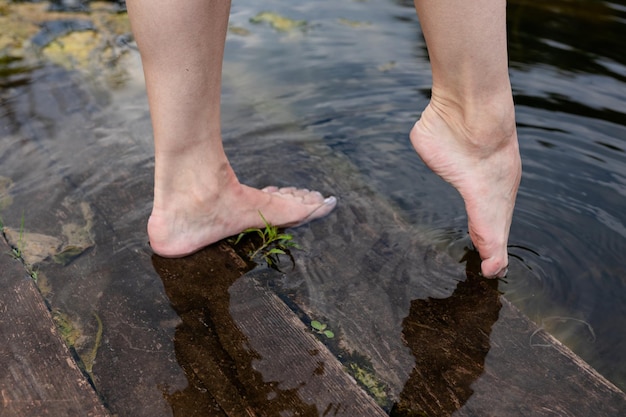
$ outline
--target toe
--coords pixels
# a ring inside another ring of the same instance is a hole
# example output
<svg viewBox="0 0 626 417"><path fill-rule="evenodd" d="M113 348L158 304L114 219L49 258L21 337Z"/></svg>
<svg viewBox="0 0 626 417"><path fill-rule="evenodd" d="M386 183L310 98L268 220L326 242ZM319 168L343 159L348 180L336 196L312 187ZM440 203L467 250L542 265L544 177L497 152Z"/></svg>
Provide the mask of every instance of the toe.
<svg viewBox="0 0 626 417"><path fill-rule="evenodd" d="M336 197L332 196L327 198L322 198L322 201L318 207L310 213L306 220L307 221L320 218L325 216L329 214L337 205L337 201Z"/></svg>
<svg viewBox="0 0 626 417"><path fill-rule="evenodd" d="M316 191L312 191L303 196L303 202L306 204L323 204L325 203L325 199L322 194Z"/></svg>
<svg viewBox="0 0 626 417"><path fill-rule="evenodd" d="M481 271L482 275L488 278L504 278L508 271L508 258L506 255L502 256L494 257L483 259L481 266Z"/></svg>
<svg viewBox="0 0 626 417"><path fill-rule="evenodd" d="M281 194L289 194L293 195L296 193L298 189L295 187L281 187L283 188L279 188L277 192Z"/></svg>
<svg viewBox="0 0 626 417"><path fill-rule="evenodd" d="M293 196L294 195L298 197L306 197L310 192L308 189L304 188L300 189L298 189L293 192Z"/></svg>

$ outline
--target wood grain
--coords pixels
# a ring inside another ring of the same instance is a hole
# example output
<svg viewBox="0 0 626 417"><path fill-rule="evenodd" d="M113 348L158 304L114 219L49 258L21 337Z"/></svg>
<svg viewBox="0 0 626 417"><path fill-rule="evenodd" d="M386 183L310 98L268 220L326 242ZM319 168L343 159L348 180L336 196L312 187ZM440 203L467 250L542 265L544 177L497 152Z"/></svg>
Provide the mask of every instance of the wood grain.
<svg viewBox="0 0 626 417"><path fill-rule="evenodd" d="M0 396L0 416L22 417L29 416L76 416L103 417L108 415L88 381L80 371L58 333L49 311L30 277L26 272L22 264L11 256L11 251L4 239L0 239L0 287L2 291L0 298Z"/></svg>

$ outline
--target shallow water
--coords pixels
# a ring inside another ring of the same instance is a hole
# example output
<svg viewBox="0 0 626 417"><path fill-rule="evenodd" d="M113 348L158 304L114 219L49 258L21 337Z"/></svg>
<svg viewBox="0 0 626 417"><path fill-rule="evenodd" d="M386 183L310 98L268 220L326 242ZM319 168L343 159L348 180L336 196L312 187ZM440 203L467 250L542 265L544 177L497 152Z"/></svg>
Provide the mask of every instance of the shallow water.
<svg viewBox="0 0 626 417"><path fill-rule="evenodd" d="M511 271L501 289L536 322L549 330L620 387L626 387L626 363L621 359L626 345L626 264L623 253L626 249L626 58L620 41L626 36L626 3L585 1L540 3L511 1L509 7L511 77L517 106L517 117L524 172L510 238ZM226 70L235 76L227 79L226 102L228 107L231 90L242 89L257 112L245 115L244 125L235 109L225 111L226 137L264 137L288 124L324 139L324 143L347 157L379 194L397 206L408 221L420 227L427 240L450 248L451 254L466 241L466 226L462 203L455 192L430 173L413 153L406 134L428 100L430 80L426 50L410 2L341 2L341 7L328 3L297 2L280 6L281 13L297 19L307 19L310 26L306 31L283 34L264 28L248 38L232 36L228 43ZM231 23L245 27L256 10L235 4ZM362 23L354 26L342 24L342 17ZM243 75L243 68L255 68L252 74ZM238 165L251 163L240 159Z"/></svg>
<svg viewBox="0 0 626 417"><path fill-rule="evenodd" d="M357 194L365 183L372 197L392 206L420 242L430 245L460 261L467 238L463 205L456 192L431 173L410 148L408 131L428 101L430 82L427 54L411 2L382 0L329 2L279 1L254 2L241 0L233 4L224 68L223 119L225 146L243 181L256 185L274 183L316 187L332 193L348 181L353 185L348 191ZM626 266L622 256L626 251L626 60L621 43L626 37L626 6L625 2L563 1L541 2L509 1L509 19L511 67L524 172L510 238L511 272L498 288L536 322L546 328L622 389L626 388L626 363L621 359L626 348ZM65 219L76 219L80 226L88 222L77 203L90 200L97 220L92 233L95 245L84 244L86 256L68 266L50 265L51 277L56 270L85 268L94 275L69 282L52 279L51 305L90 317L94 306L109 312L101 355L122 356L115 338L132 321L135 334L162 329L163 352L127 341L137 358L145 353L172 361L169 342L177 321L157 279L141 272L150 262L145 244L144 223L148 213L152 163L149 120L141 83L128 82L122 89L108 91L75 89L75 76L67 71L47 68L29 70L19 60L0 62L1 133L0 175L11 179L11 202L0 200L3 221L17 229L23 214L29 229L59 234ZM314 265L309 282L291 284L305 291L329 317L338 312L331 302L343 279L310 260L323 259L324 239L332 245L332 234L309 243L309 230L294 231L312 250L298 255ZM371 269L384 269L386 260L397 259L398 247L412 240L392 234L377 240ZM350 181L305 167L317 158L323 158L328 149L349 167ZM249 19L266 9L308 23L288 31L278 31L268 23L251 23ZM122 207L107 204L105 190L115 184L125 191L114 198L136 204ZM380 298L379 304L401 319L408 313L408 306ZM178 376L168 379L171 388L185 384L169 362L153 373ZM443 294L402 287L395 289L410 299ZM355 245L344 249L347 264L361 255ZM104 272L118 271L127 279L108 281ZM98 253L111 253L105 265L92 263ZM281 155L281 149L307 149L306 154ZM333 224L350 237L353 224ZM123 266L129 252L137 254L139 261ZM431 273L446 277L451 264ZM341 196L339 209L351 207ZM271 166L271 172L259 172L258 166ZM372 213L362 213L365 222Z"/></svg>

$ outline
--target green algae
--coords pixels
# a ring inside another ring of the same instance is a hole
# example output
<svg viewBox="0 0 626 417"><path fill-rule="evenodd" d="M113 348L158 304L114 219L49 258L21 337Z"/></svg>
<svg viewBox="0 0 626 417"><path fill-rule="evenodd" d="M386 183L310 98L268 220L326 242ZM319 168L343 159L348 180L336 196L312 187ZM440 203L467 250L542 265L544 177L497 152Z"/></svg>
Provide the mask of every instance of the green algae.
<svg viewBox="0 0 626 417"><path fill-rule="evenodd" d="M117 87L124 84L129 77L125 68L118 63L130 52L127 42L120 39L132 39L128 14L120 12L116 5L105 2L90 2L90 11L56 12L49 9L47 3L16 3L0 0L0 57L7 56L27 59L27 65L35 65L45 62L51 62L70 70L78 70L102 80L110 87Z"/></svg>
<svg viewBox="0 0 626 417"><path fill-rule="evenodd" d="M73 32L58 38L48 44L43 50L44 56L50 61L67 69L87 68L92 61L91 59L92 53L101 42L100 36L96 31L88 30L90 31Z"/></svg>
<svg viewBox="0 0 626 417"><path fill-rule="evenodd" d="M62 338L68 347L73 348L80 343L83 336L83 332L81 327L78 322L74 320L67 314L55 308L52 313L52 317L56 324Z"/></svg>
<svg viewBox="0 0 626 417"><path fill-rule="evenodd" d="M378 379L373 371L364 366L359 365L356 362L352 362L347 365L347 372L354 377L361 387L365 389L374 399L379 406L384 407L388 406L389 400L387 393L387 388L385 384Z"/></svg>
<svg viewBox="0 0 626 417"><path fill-rule="evenodd" d="M376 68L381 72L387 72L393 69L397 66L397 63L394 61L389 61L388 63L380 65Z"/></svg>
<svg viewBox="0 0 626 417"><path fill-rule="evenodd" d="M82 254L86 248L75 246L70 245L65 247L62 251L54 255L53 254L53 258L54 262L63 265L68 265L72 261Z"/></svg>
<svg viewBox="0 0 626 417"><path fill-rule="evenodd" d="M96 320L97 324L97 329L94 338L93 346L87 352L80 356L85 368L85 370L92 380L94 380L93 371L93 366L95 362L98 350L100 346L102 340L103 330L103 323L101 319L95 311L91 313Z"/></svg>
<svg viewBox="0 0 626 417"><path fill-rule="evenodd" d="M274 12L262 12L249 19L251 23L267 23L274 29L280 32L288 32L306 27L307 22L303 20L297 20L286 17L281 15Z"/></svg>
<svg viewBox="0 0 626 417"><path fill-rule="evenodd" d="M355 28L359 28L364 27L371 26L371 22L365 22L353 20L342 18L338 20L340 24L350 27Z"/></svg>
<svg viewBox="0 0 626 417"><path fill-rule="evenodd" d="M229 33L230 33L241 36L248 36L252 33L247 29L242 27L231 25L229 25L228 29Z"/></svg>
<svg viewBox="0 0 626 417"><path fill-rule="evenodd" d="M102 321L98 314L94 311L92 314L96 321L96 333L92 336L86 336L84 328L78 319L74 319L68 314L58 309L52 310L52 317L63 340L67 346L75 351L79 358L81 367L90 378L94 381L93 368L102 339L104 326ZM93 339L92 343L88 342Z"/></svg>
<svg viewBox="0 0 626 417"><path fill-rule="evenodd" d="M13 202L13 197L9 193L13 185L13 181L8 177L0 176L0 212L10 206Z"/></svg>

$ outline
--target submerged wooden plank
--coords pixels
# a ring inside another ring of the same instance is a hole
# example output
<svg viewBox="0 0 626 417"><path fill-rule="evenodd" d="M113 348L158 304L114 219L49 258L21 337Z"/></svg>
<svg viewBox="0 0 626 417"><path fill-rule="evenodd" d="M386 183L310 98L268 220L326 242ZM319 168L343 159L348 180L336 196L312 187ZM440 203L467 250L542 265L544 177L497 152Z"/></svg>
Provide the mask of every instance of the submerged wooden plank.
<svg viewBox="0 0 626 417"><path fill-rule="evenodd" d="M346 353L358 355L369 360L376 376L385 385L393 416L427 415L432 416L543 416L610 417L626 414L626 395L594 370L570 350L542 330L500 296L496 282L478 278L479 260L477 253L461 249L454 253L466 256L462 265L443 248L428 243L417 228L403 220L399 211L371 191L367 184L360 184L351 164L340 157L320 148L310 151L320 160L306 167L312 178L333 178L326 188L340 197L339 206L329 217L293 231L297 242L304 242L305 253L297 253L295 271L268 279L264 284L290 299L290 305L310 317L319 317L335 330ZM283 170L297 172L299 168L288 161L281 161ZM277 154L279 150L267 148L267 154ZM264 170L262 160L254 170Z"/></svg>
<svg viewBox="0 0 626 417"><path fill-rule="evenodd" d="M300 319L273 293L259 283L251 273L237 281L230 287L231 301L230 312L237 325L247 337L250 347L259 354L259 358L254 362L253 367L261 373L266 380L276 381L278 389L295 389L304 402L315 405L320 415L347 416L384 416L388 415L357 384L355 380L349 377L342 365L332 353L308 330Z"/></svg>
<svg viewBox="0 0 626 417"><path fill-rule="evenodd" d="M20 417L25 416L107 416L108 414L90 385L77 366L70 353L58 334L50 313L37 289L21 263L11 257L11 251L4 239L0 240L0 322L0 416Z"/></svg>
<svg viewBox="0 0 626 417"><path fill-rule="evenodd" d="M228 245L221 243L210 247L187 259L165 259L154 256L153 261L172 303L182 320L176 331L175 341L178 361L187 372L190 385L185 389L168 396L175 415L210 415L235 417L246 416L283 415L316 416L322 415L343 416L383 416L387 415L344 371L340 363L306 328L296 315L275 295L261 286L253 276L242 276L247 266Z"/></svg>
<svg viewBox="0 0 626 417"><path fill-rule="evenodd" d="M403 321L403 336L415 359L415 365L390 415L397 417L415 415L468 417L475 416L603 416L610 417L624 414L626 410L626 396L553 337L541 330L508 301L498 293L496 283L469 273L467 279L459 284L450 298L413 300L408 316Z"/></svg>
<svg viewBox="0 0 626 417"><path fill-rule="evenodd" d="M498 321L494 324L490 339L491 346L485 361L485 370L472 386L474 393L467 402L454 416L459 417L484 416L489 417L504 416L571 417L610 417L626 415L626 395L598 373L579 357L548 333L540 329L508 301L502 297L502 308L499 313Z"/></svg>

